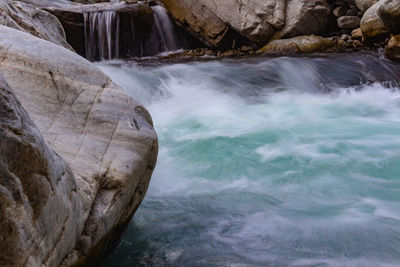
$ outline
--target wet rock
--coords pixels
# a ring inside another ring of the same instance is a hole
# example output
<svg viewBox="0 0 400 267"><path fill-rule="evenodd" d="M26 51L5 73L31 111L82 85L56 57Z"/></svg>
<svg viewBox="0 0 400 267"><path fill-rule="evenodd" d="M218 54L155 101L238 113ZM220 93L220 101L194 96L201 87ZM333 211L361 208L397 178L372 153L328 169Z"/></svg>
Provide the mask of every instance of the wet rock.
<svg viewBox="0 0 400 267"><path fill-rule="evenodd" d="M386 57L387 57L393 60L400 62L400 35L395 35L393 36L392 36L387 45L385 52Z"/></svg>
<svg viewBox="0 0 400 267"><path fill-rule="evenodd" d="M300 36L288 39L283 39L275 40L271 42L262 48L257 51L257 53L284 54L308 53L324 51L333 46L335 44L331 40L318 36L310 35L312 36Z"/></svg>
<svg viewBox="0 0 400 267"><path fill-rule="evenodd" d="M363 41L367 44L371 44L385 40L388 37L389 33L378 13L378 10L383 2L378 2L373 5L366 11L361 20L361 29L363 36Z"/></svg>
<svg viewBox="0 0 400 267"><path fill-rule="evenodd" d="M387 0L383 1L379 8L378 12L386 28L393 34L400 34L400 0Z"/></svg>
<svg viewBox="0 0 400 267"><path fill-rule="evenodd" d="M157 138L152 125L151 117L144 107L130 98L104 74L89 62L71 51L28 34L8 27L0 26L0 70L38 128L47 144L60 156L51 157L52 163L47 161L32 149L26 156L30 158L38 157L37 161L27 162L33 166L26 189L34 191L35 198L30 201L24 196L17 200L18 191L8 197L20 202L21 207L36 207L26 211L14 209L12 202L3 202L14 217L6 217L14 221L6 232L2 229L2 240L13 239L15 252L7 260L23 261L27 266L69 266L75 263L96 265L96 261L115 241L128 223L144 197L157 156ZM64 164L57 157L62 157L69 166L72 172L57 166ZM25 169L17 164L16 173L25 173ZM16 181L14 187L20 186L15 178L8 176L10 180L5 183ZM17 135L24 129L20 127L12 134ZM72 175L76 178L76 187L71 179ZM20 235L16 240L12 235ZM22 123L17 118L15 123ZM50 173L46 168L53 169Z"/></svg>
<svg viewBox="0 0 400 267"><path fill-rule="evenodd" d="M350 29L354 29L360 27L360 18L357 16L343 16L339 18L338 17L337 23L338 21L338 26L341 28Z"/></svg>
<svg viewBox="0 0 400 267"><path fill-rule="evenodd" d="M351 33L351 37L354 39L361 40L362 38L362 33L361 28L356 28L358 29L354 29Z"/></svg>

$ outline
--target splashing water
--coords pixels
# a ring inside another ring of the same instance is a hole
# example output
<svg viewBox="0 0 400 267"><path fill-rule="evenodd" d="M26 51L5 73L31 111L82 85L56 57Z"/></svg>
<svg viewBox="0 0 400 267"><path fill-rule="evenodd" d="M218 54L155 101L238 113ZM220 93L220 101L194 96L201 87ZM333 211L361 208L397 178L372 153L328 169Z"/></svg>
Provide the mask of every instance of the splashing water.
<svg viewBox="0 0 400 267"><path fill-rule="evenodd" d="M186 64L140 66L134 63L102 63L98 65L130 94L147 105L153 117L160 143L159 160L145 200L135 215L121 244L107 259L103 266L171 265L176 266L398 266L400 259L400 94L398 85L400 66L368 55L338 56L332 58L265 58L186 63Z"/></svg>

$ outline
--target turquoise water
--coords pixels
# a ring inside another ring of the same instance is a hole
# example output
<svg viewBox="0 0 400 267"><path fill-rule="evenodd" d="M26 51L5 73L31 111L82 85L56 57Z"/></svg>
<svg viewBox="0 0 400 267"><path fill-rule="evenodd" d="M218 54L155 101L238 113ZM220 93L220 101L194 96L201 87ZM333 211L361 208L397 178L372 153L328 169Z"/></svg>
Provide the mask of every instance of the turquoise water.
<svg viewBox="0 0 400 267"><path fill-rule="evenodd" d="M104 266L362 266L400 266L400 111L400 66L370 55L338 55L334 57L306 58L257 58L172 64L106 62L97 64L129 93L146 105L153 117L160 144L159 158L146 198L134 217L119 247L106 259Z"/></svg>

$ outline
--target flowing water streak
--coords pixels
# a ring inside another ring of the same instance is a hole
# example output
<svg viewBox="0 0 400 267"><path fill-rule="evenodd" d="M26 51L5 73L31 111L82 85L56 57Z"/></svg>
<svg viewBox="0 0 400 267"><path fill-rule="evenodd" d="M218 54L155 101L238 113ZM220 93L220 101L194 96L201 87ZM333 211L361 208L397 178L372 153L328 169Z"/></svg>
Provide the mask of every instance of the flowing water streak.
<svg viewBox="0 0 400 267"><path fill-rule="evenodd" d="M160 38L161 44L161 52L170 51L174 51L179 49L175 28L166 10L162 5L156 5L151 7L153 13L155 24L155 29Z"/></svg>
<svg viewBox="0 0 400 267"><path fill-rule="evenodd" d="M89 12L84 12L85 42L85 46L86 58L93 61L98 60L108 60L128 56L153 56L165 52L175 51L181 48L175 28L165 8L161 5L156 5L142 9L144 3L140 3L130 6L130 11L125 11L124 16L129 18L129 27L124 29L129 31L122 34L121 29L124 25L121 25L123 16L116 11L108 10ZM135 25L134 20L139 19L135 16L146 16L142 11L147 9L154 14L149 21L145 21L146 25L141 24ZM149 28L144 35L143 29L136 28L145 26ZM130 40L124 40L122 36L129 36Z"/></svg>
<svg viewBox="0 0 400 267"><path fill-rule="evenodd" d="M146 198L137 212L119 248L111 254L103 266L320 266L397 266L400 261L400 99L399 79L400 66L373 56L363 54L359 55L312 58L254 58L166 65L144 66L114 62L97 65L131 95L145 104L151 113L159 137L160 149L157 165Z"/></svg>
<svg viewBox="0 0 400 267"><path fill-rule="evenodd" d="M84 15L85 39L86 57L90 60L94 60L98 58L103 59L108 59L108 60L119 57L119 38L120 34L119 27L120 29L119 17L116 11L106 10L105 11L93 12L85 12Z"/></svg>

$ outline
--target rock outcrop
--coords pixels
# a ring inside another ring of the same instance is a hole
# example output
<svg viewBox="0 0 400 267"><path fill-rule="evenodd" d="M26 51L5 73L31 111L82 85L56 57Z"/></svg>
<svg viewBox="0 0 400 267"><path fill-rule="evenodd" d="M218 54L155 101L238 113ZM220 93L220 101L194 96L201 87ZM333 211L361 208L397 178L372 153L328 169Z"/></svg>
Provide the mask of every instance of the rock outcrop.
<svg viewBox="0 0 400 267"><path fill-rule="evenodd" d="M157 139L150 116L145 108L130 98L104 74L89 62L71 51L28 34L0 25L0 70L40 131L45 141L56 153L45 146L37 130L23 119L18 119L26 115L12 115L17 126L16 130L1 128L19 140L20 153L25 153L18 164L18 159L8 154L0 166L2 171L14 176L2 175L1 188L10 202L2 202L2 209L15 213L14 222L5 222L8 228L0 228L0 240L6 242L10 237L15 245L13 253L0 264L5 265L12 260L41 265L51 266L93 263L115 240L127 224L144 197L156 161L157 151ZM21 203L21 210L13 210L13 206L8 206L12 201ZM28 172L29 177L23 177L25 171L20 164L27 164ZM15 172L9 167L15 159ZM12 109L6 106L4 111L13 113ZM25 146L29 140L33 147ZM29 126L25 133L24 122ZM35 135L29 139L30 132ZM7 150L1 150L3 156ZM30 193L35 198L29 199ZM24 186L22 179L28 183ZM18 187L20 191L13 190Z"/></svg>
<svg viewBox="0 0 400 267"><path fill-rule="evenodd" d="M263 1L259 0L253 1L241 1L229 0L225 1L205 0L194 1L188 0L161 0L179 25L185 28L195 36L211 47L220 48L231 48L240 43L239 35L254 44L261 46L271 39L277 31L279 35L274 38L284 38L307 34L319 34L323 32L326 26L331 8L325 0L289 0L285 1L271 0Z"/></svg>
<svg viewBox="0 0 400 267"><path fill-rule="evenodd" d="M0 24L19 30L28 32L35 36L54 43L65 47L71 50L73 50L71 46L67 43L65 33L63 27L55 16L41 9L25 3L17 1L5 0L0 0Z"/></svg>

